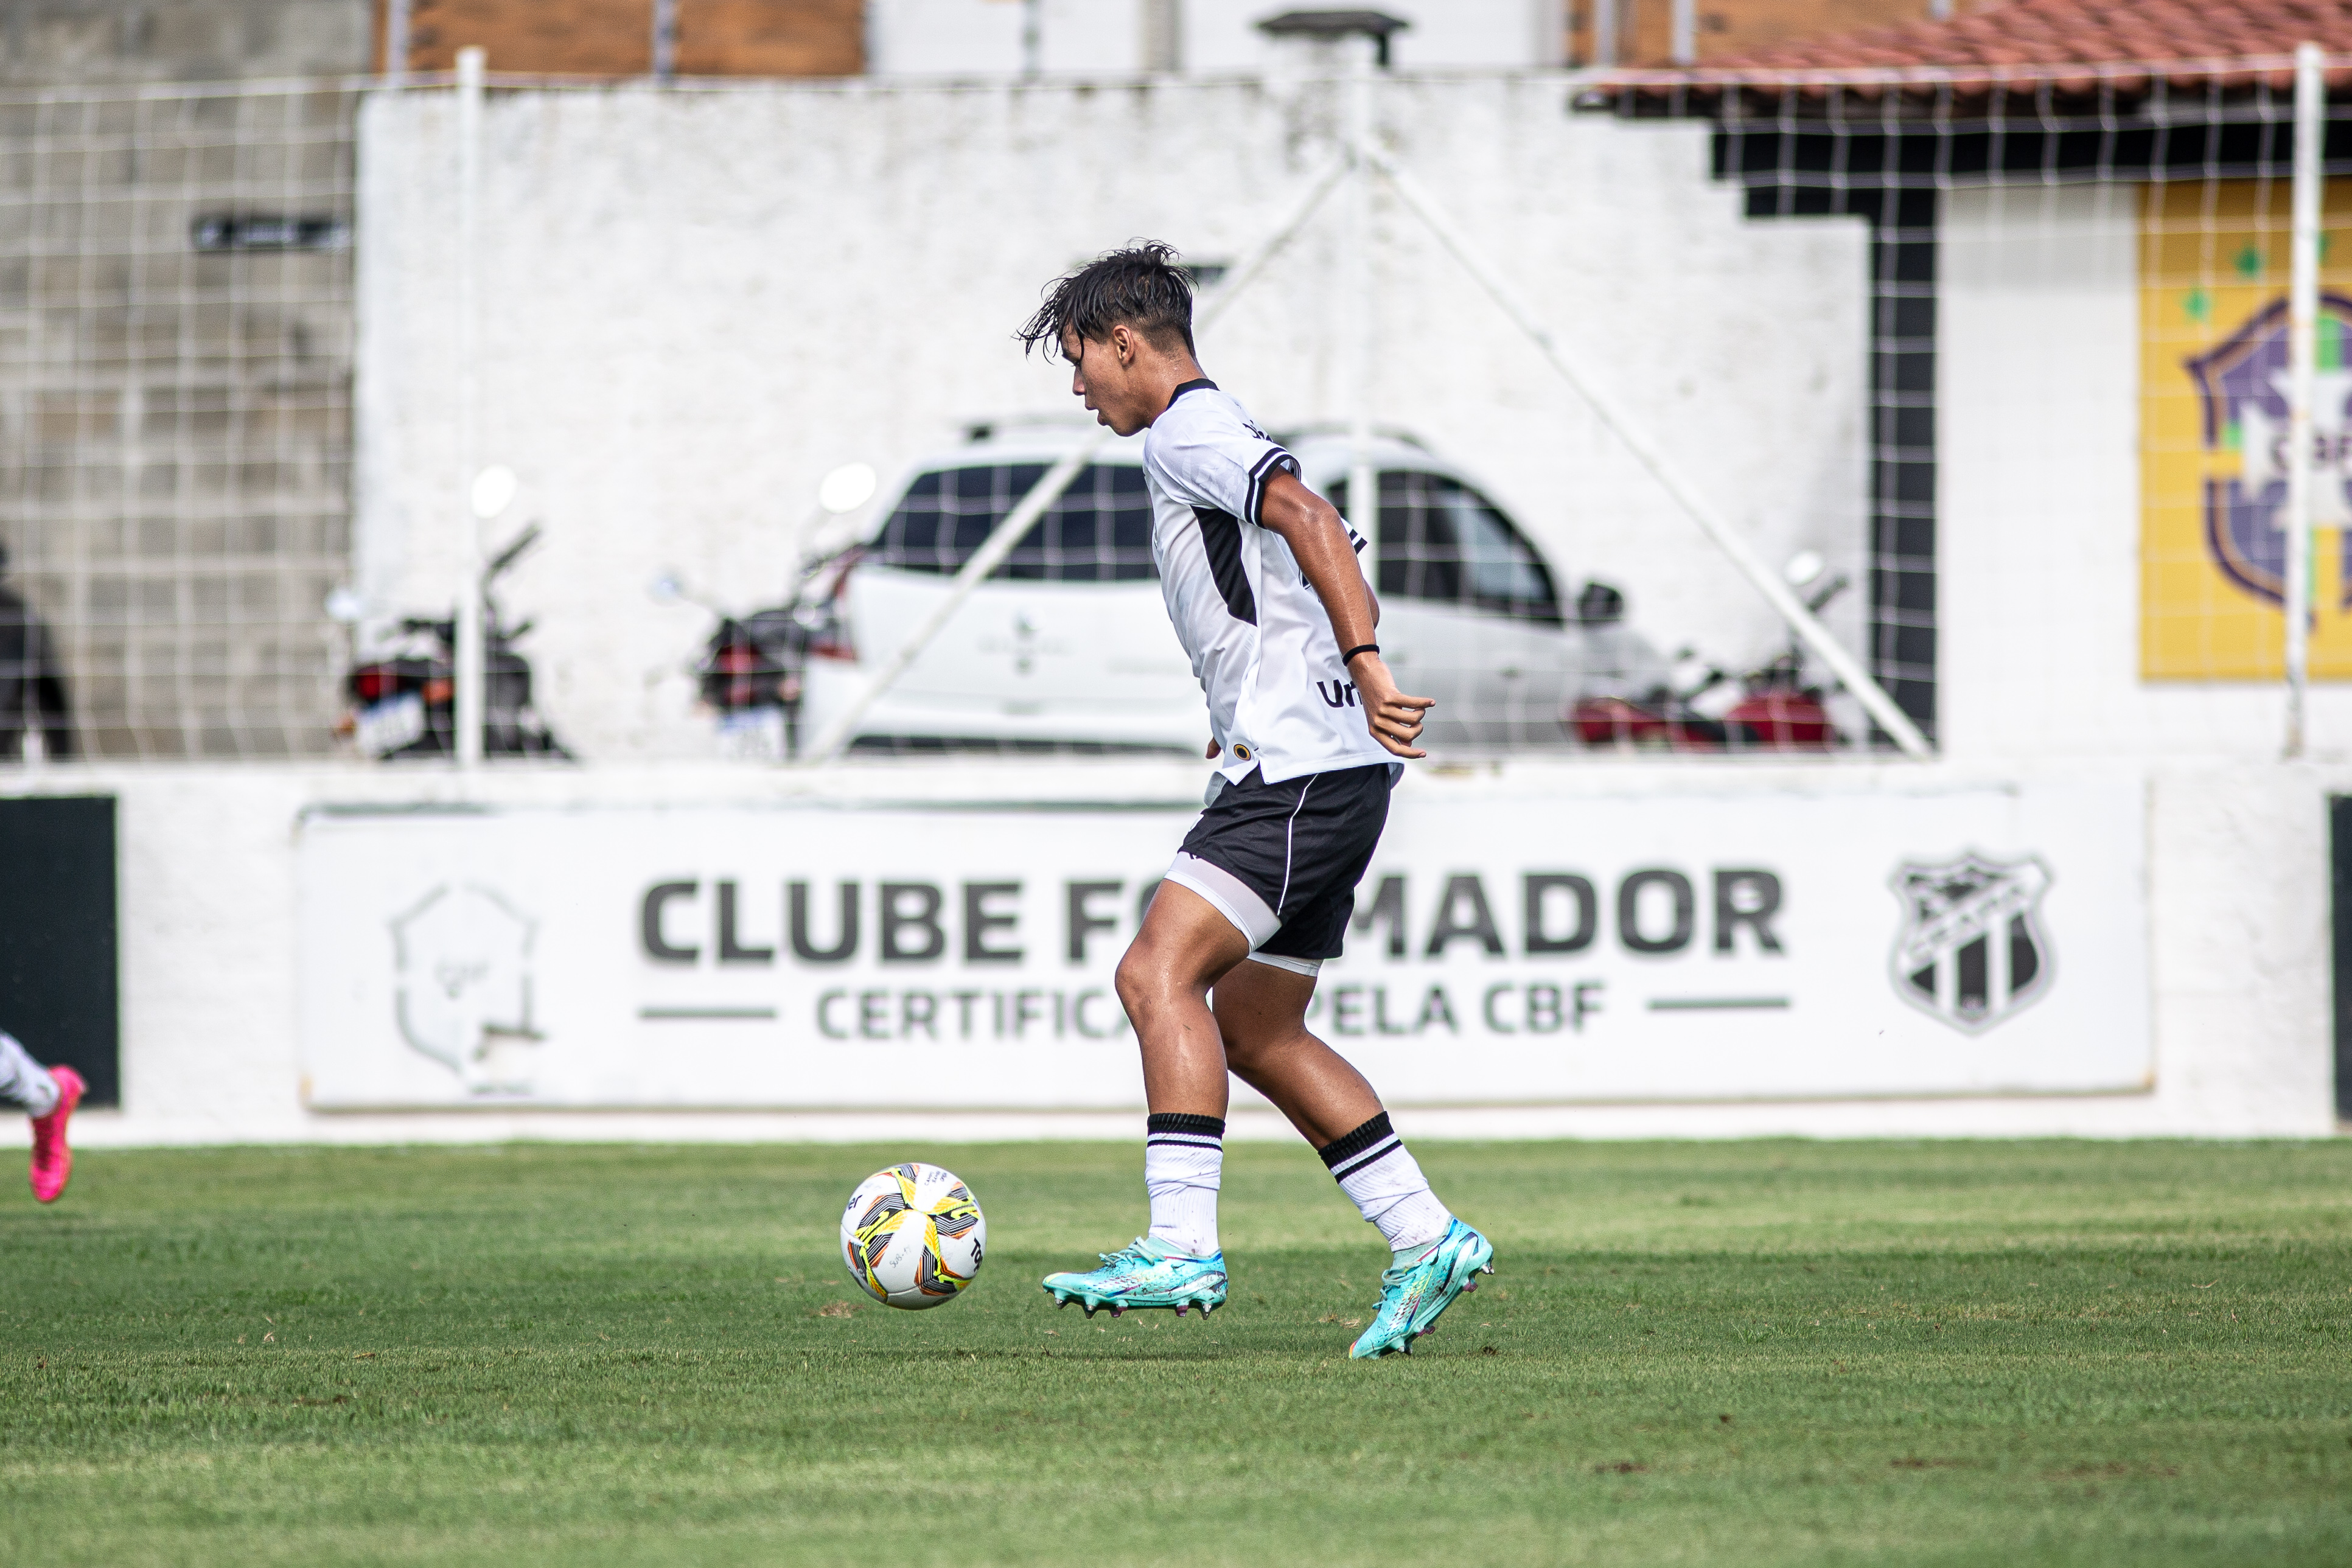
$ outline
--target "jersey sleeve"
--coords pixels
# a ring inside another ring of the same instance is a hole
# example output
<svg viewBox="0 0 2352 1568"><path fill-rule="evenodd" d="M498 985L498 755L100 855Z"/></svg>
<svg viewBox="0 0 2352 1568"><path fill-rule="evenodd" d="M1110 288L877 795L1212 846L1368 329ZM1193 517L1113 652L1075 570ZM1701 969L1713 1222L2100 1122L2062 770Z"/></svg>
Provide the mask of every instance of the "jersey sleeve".
<svg viewBox="0 0 2352 1568"><path fill-rule="evenodd" d="M1223 512L1251 524L1261 526L1265 485L1276 472L1301 473L1297 460L1280 445L1205 399L1187 398L1159 421L1145 453L1145 464L1166 492L1189 506Z"/></svg>

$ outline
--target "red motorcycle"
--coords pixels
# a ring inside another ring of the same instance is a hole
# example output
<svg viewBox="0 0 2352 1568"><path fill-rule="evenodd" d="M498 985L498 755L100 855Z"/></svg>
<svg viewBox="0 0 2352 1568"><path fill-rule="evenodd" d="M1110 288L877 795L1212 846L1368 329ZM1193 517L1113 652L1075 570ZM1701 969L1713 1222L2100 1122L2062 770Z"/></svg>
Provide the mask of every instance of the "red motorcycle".
<svg viewBox="0 0 2352 1568"><path fill-rule="evenodd" d="M1640 700L1599 696L1579 699L1565 718L1578 740L1590 747L1626 747L1690 752L1751 750L1829 750L1843 741L1829 713L1824 687L1806 681L1802 646L1792 637L1790 646L1769 663L1734 681L1724 670L1700 663L1688 649L1677 663L1674 683L1654 688ZM1811 596L1806 608L1817 612L1850 584L1841 574Z"/></svg>

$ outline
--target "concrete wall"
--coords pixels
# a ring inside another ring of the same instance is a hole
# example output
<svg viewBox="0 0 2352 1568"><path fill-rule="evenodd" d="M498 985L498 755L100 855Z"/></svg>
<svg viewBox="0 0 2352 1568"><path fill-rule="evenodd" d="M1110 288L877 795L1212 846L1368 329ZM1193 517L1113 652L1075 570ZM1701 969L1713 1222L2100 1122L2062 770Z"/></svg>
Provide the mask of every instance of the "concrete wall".
<svg viewBox="0 0 2352 1568"><path fill-rule="evenodd" d="M133 5L120 0L0 0L0 85L45 85L187 81L340 75L370 69L370 0L170 0Z"/></svg>
<svg viewBox="0 0 2352 1568"><path fill-rule="evenodd" d="M2284 695L2278 683L2142 681L2139 674L2140 529L2138 187L1958 191L1945 198L1938 329L1940 739L1953 758L2185 756L2275 757L2284 738ZM2330 682L2312 688L2311 733L2324 756L2352 756L2352 690Z"/></svg>
<svg viewBox="0 0 2352 1568"><path fill-rule="evenodd" d="M544 517L550 541L513 585L557 727L587 757L608 760L708 754L687 673L709 617L649 602L644 586L665 567L740 609L774 600L821 475L851 459L892 471L953 441L970 419L1072 409L1066 370L1023 358L1009 337L1052 276L1135 235L1164 236L1201 261L1237 260L1276 226L1332 155L1329 84L1283 79L950 87L780 86L670 93L640 88L494 95L487 118L484 457L514 465L525 487L509 523ZM1862 540L1865 237L1857 220L1748 223L1737 193L1708 179L1706 130L1570 117L1564 77L1400 78L1381 89L1380 119L1391 146L1773 561L1811 546L1854 571ZM1487 479L1496 497L1555 552L1570 588L1590 573L1625 586L1635 622L1668 649L1690 641L1737 669L1783 640L1773 618L1410 216L1384 200L1377 211L1381 346L1375 406ZM446 92L376 95L362 114L358 483L360 582L383 613L449 603L459 476L453 448L451 107ZM1202 346L1206 366L1272 426L1345 415L1335 214L1325 214Z"/></svg>
<svg viewBox="0 0 2352 1568"><path fill-rule="evenodd" d="M1380 8L1412 24L1392 41L1392 59L1402 68L1526 68L1559 65L1566 36L1564 0L1396 0ZM971 75L1016 72L1024 65L1024 6L997 0L872 0L867 8L870 68L878 75ZM1043 0L1039 20L1040 66L1045 72L1117 73L1146 68L1146 13L1156 0ZM1291 7L1258 0L1157 0L1174 10L1178 69L1206 72L1255 71L1278 60L1285 47L1256 29L1256 21Z"/></svg>
<svg viewBox="0 0 2352 1568"><path fill-rule="evenodd" d="M793 798L862 800L1196 800L1199 773L1184 765L1107 763L1051 766L849 768L803 775L745 768L495 769L468 787L446 773L328 766L56 768L8 778L9 792L106 792L121 798L124 1107L76 1123L87 1144L271 1140L360 1141L525 1136L639 1138L1132 1136L1134 1114L858 1115L521 1112L391 1115L313 1114L298 1099L295 816L306 804L468 800L495 804L763 802ZM2150 1092L2062 1097L1652 1105L1549 1105L1402 1112L1398 1120L1417 1135L2316 1135L2331 1129L2325 793L2352 789L2352 769L2211 765L2149 770L2149 900L2157 1070ZM1402 788L1464 810L1504 792L1551 800L1570 822L1579 800L1616 794L1681 800L1692 813L1737 812L1744 792L1871 789L1990 777L1956 765L1757 768L1731 776L1673 767L1519 763L1494 772L1415 773ZM1288 1136L1269 1113L1239 1112L1239 1134Z"/></svg>

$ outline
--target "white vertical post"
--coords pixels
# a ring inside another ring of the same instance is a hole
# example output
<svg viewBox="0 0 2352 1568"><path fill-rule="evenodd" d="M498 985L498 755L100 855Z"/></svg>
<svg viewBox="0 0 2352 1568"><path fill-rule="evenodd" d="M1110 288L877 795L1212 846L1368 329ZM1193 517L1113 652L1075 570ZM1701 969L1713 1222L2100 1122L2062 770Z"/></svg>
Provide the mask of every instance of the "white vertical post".
<svg viewBox="0 0 2352 1568"><path fill-rule="evenodd" d="M1949 20L1953 14L1952 0L1929 0L1928 8L1929 19L1937 21Z"/></svg>
<svg viewBox="0 0 2352 1568"><path fill-rule="evenodd" d="M1696 0L1672 0L1671 19L1671 62L1677 66L1689 66L1696 63Z"/></svg>
<svg viewBox="0 0 2352 1568"><path fill-rule="evenodd" d="M485 684L485 644L483 622L481 525L472 503L472 486L479 464L478 408L479 391L478 295L481 119L484 95L485 51L477 46L460 49L457 55L457 455L458 464L457 502L461 519L455 635L455 689L456 762L461 769L478 766L482 759Z"/></svg>
<svg viewBox="0 0 2352 1568"><path fill-rule="evenodd" d="M1023 76L1034 78L1041 74L1043 41L1042 0L1023 0L1022 46L1023 49Z"/></svg>
<svg viewBox="0 0 2352 1568"><path fill-rule="evenodd" d="M674 78L676 70L676 47L677 28L677 0L654 0L652 11L651 73L656 81L666 83Z"/></svg>
<svg viewBox="0 0 2352 1568"><path fill-rule="evenodd" d="M394 85L404 82L407 75L411 32L411 0L387 0L386 10L383 75Z"/></svg>
<svg viewBox="0 0 2352 1568"><path fill-rule="evenodd" d="M1140 68L1147 73L1173 73L1182 69L1182 43L1183 23L1181 0L1139 0Z"/></svg>
<svg viewBox="0 0 2352 1568"><path fill-rule="evenodd" d="M2314 459L2314 413L2326 102L2322 49L2306 42L2296 49L2289 351L2288 497L2284 532L2284 611L2287 715L2284 755L2294 758L2304 753L2310 620Z"/></svg>
<svg viewBox="0 0 2352 1568"><path fill-rule="evenodd" d="M1593 35L1592 56L1588 63L1595 67L1609 68L1618 65L1619 43L1619 0L1591 0L1593 6Z"/></svg>
<svg viewBox="0 0 2352 1568"><path fill-rule="evenodd" d="M1348 39L1352 51L1345 107L1348 144L1353 151L1354 170L1349 184L1341 282L1350 438L1349 520L1366 539L1378 540L1378 489L1371 453L1372 383L1377 360L1377 328L1370 261L1374 171L1366 154L1372 147L1372 71L1376 40L1368 35Z"/></svg>

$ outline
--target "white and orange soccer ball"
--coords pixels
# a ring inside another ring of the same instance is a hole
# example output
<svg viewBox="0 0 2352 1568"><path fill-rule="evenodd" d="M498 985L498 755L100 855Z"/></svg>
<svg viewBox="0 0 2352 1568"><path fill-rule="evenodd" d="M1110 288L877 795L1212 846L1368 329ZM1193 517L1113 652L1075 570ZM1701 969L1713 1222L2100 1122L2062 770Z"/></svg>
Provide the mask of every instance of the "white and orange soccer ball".
<svg viewBox="0 0 2352 1568"><path fill-rule="evenodd" d="M844 1210L840 1235L845 1265L859 1286L882 1303L907 1310L923 1310L952 1300L975 1280L984 1255L985 1224L981 1208L961 1179L940 1166L910 1161L877 1173L857 1186Z"/></svg>

